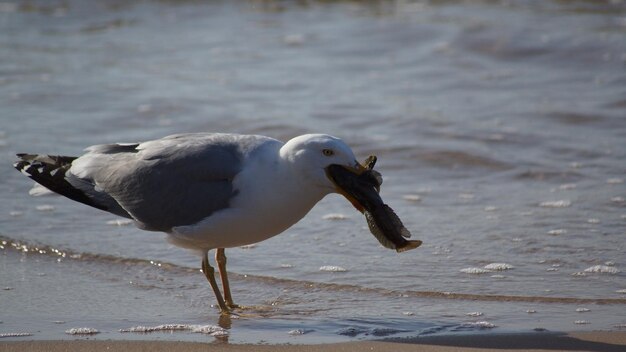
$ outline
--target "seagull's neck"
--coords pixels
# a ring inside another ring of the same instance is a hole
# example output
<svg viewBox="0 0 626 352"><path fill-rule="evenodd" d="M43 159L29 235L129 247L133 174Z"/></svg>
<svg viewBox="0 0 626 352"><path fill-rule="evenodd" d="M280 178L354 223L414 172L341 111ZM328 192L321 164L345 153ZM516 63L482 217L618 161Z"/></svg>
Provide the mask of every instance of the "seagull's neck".
<svg viewBox="0 0 626 352"><path fill-rule="evenodd" d="M277 150L273 153L268 153L266 158L255 158L249 165L249 169L243 171L237 183L242 186L240 196L246 199L246 204L257 208L257 212L264 217L280 217L285 223L285 229L298 221L308 213L316 203L329 193L326 189L312 185L300 169L294 164L294 160L284 155L282 148ZM244 188L246 184L254 184L254 187Z"/></svg>
<svg viewBox="0 0 626 352"><path fill-rule="evenodd" d="M327 190L312 183L309 177L291 158L280 155L278 161L275 175L279 189L275 191L283 200L294 204L288 204L287 207L295 212L302 212L300 218L304 216L312 207L329 193Z"/></svg>

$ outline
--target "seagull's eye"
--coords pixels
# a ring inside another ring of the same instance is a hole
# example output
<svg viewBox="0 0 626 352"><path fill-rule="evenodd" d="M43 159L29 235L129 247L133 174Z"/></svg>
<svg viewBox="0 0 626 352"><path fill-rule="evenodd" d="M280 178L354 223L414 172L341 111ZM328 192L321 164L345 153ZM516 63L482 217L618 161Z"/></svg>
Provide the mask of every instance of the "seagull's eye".
<svg viewBox="0 0 626 352"><path fill-rule="evenodd" d="M331 149L323 149L322 152L324 156L332 156L334 155L334 151Z"/></svg>

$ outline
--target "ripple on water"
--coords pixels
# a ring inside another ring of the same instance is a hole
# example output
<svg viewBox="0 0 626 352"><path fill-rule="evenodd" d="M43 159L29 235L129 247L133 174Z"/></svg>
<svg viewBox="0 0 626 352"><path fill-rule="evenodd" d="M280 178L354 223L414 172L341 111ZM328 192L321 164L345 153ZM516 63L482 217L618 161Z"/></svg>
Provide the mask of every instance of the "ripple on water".
<svg viewBox="0 0 626 352"><path fill-rule="evenodd" d="M475 330L492 329L497 327L496 325L490 322L486 321L478 321L474 322L469 322L465 323L452 330L454 331L458 331Z"/></svg>
<svg viewBox="0 0 626 352"><path fill-rule="evenodd" d="M54 206L46 204L42 205L40 205L36 206L36 209L43 212L50 212L55 210L56 209Z"/></svg>
<svg viewBox="0 0 626 352"><path fill-rule="evenodd" d="M419 195L413 194L408 194L401 197L405 200L411 202L417 202L421 201L421 197Z"/></svg>
<svg viewBox="0 0 626 352"><path fill-rule="evenodd" d="M541 207L548 208L563 208L571 206L571 201L567 200L558 200L556 201L546 201L539 203L540 208Z"/></svg>
<svg viewBox="0 0 626 352"><path fill-rule="evenodd" d="M479 322L468 323L469 325L483 329L488 329L495 328L496 326L496 325L490 322L486 321L477 321Z"/></svg>
<svg viewBox="0 0 626 352"><path fill-rule="evenodd" d="M368 333L369 329L362 327L358 327L350 326L352 327L347 327L339 329L336 333L339 335L353 337L359 336L357 335Z"/></svg>
<svg viewBox="0 0 626 352"><path fill-rule="evenodd" d="M345 220L349 218L349 217L343 214L339 213L330 213L325 215L321 218L324 220Z"/></svg>
<svg viewBox="0 0 626 352"><path fill-rule="evenodd" d="M107 225L122 226L127 226L133 224L133 220L127 219L114 219L106 222Z"/></svg>
<svg viewBox="0 0 626 352"><path fill-rule="evenodd" d="M570 183L568 184L563 184L559 186L559 190L571 190L576 188L577 186L576 184Z"/></svg>
<svg viewBox="0 0 626 352"><path fill-rule="evenodd" d="M617 197L612 197L611 200L613 203L622 203L626 202L626 198L619 196L615 196Z"/></svg>
<svg viewBox="0 0 626 352"><path fill-rule="evenodd" d="M361 335L381 337L389 336L407 331L391 328L370 328L359 326L349 326L351 327L340 328L336 333L343 336L355 337Z"/></svg>

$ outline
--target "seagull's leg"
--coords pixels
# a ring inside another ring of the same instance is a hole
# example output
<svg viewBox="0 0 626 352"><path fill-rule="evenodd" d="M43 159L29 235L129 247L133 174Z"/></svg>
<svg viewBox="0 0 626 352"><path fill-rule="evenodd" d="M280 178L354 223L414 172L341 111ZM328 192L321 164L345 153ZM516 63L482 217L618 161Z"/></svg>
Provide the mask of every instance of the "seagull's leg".
<svg viewBox="0 0 626 352"><path fill-rule="evenodd" d="M227 258L225 255L225 248L218 248L216 252L215 259L218 266L219 271L222 283L224 293L224 297L227 307L232 308L239 308L239 306L234 303L232 297L229 284L226 268Z"/></svg>
<svg viewBox="0 0 626 352"><path fill-rule="evenodd" d="M228 313L229 310L225 303L214 276L214 268L210 266L208 258L208 250L204 254L202 262L202 270L205 276L209 282L213 290L222 314Z"/></svg>

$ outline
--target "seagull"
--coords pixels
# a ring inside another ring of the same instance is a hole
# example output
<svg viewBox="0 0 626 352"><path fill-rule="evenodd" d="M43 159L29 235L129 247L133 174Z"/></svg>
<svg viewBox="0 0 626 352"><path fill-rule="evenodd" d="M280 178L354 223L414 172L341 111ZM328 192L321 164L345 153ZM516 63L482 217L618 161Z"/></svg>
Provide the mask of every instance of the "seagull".
<svg viewBox="0 0 626 352"><path fill-rule="evenodd" d="M70 199L132 220L140 229L167 233L169 242L181 247L202 252L201 268L213 291L222 315L240 307L233 301L227 274L225 249L253 244L280 234L300 220L325 196L332 193L343 194L360 212L366 212L379 199L377 190L382 180L376 171L377 177L365 177L374 165L366 167L359 163L350 147L340 139L326 134L308 134L295 137L285 143L265 136L217 133L184 133L139 143L122 143L95 145L87 148L81 157L58 156L42 154L17 154L19 160L13 165L21 172L43 186ZM420 241L406 241L404 233L384 242L384 235L374 235L387 247L401 251L419 246ZM208 253L215 249L215 258L222 286L223 296L215 278L215 269L210 265Z"/></svg>

